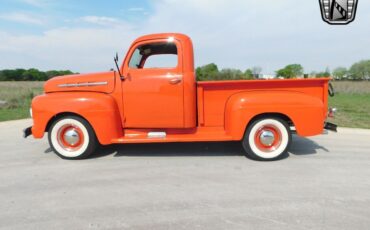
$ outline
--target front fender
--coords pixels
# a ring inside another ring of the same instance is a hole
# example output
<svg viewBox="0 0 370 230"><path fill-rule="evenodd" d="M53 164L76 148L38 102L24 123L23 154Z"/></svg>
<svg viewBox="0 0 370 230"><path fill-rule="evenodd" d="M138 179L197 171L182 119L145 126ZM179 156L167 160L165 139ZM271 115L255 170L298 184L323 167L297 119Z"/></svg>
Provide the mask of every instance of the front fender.
<svg viewBox="0 0 370 230"><path fill-rule="evenodd" d="M308 136L320 134L322 131L325 118L324 105L321 99L304 93L288 91L255 91L251 92L243 92L232 95L227 102L225 112L225 131L236 140L242 139L245 130L249 122L255 117L262 114L267 114L271 113L284 115L290 118L295 125L297 133L302 136Z"/></svg>
<svg viewBox="0 0 370 230"><path fill-rule="evenodd" d="M71 113L79 115L88 121L93 128L100 143L104 145L110 144L112 139L117 138L122 136L122 128L120 114L115 100L108 94L92 92L62 92L58 93L50 93L38 96L33 99L32 104L33 117L34 123L32 129L32 133L35 138L42 138L46 130L49 121L59 114L66 113Z"/></svg>

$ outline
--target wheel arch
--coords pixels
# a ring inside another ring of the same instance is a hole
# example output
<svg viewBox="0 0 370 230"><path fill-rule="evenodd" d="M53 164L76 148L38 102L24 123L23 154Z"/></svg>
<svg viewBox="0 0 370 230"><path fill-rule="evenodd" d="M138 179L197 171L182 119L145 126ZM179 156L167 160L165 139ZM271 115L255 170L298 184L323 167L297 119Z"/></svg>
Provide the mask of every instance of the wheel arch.
<svg viewBox="0 0 370 230"><path fill-rule="evenodd" d="M91 124L88 120L81 115L77 113L73 112L61 112L54 115L54 116L50 118L46 125L44 132L49 132L49 130L52 124L57 120L63 117L72 116L76 116L81 118L87 121L93 129L95 131L94 127Z"/></svg>
<svg viewBox="0 0 370 230"><path fill-rule="evenodd" d="M64 116L71 115L77 116L82 118L88 122L94 131L99 142L103 145L111 144L111 140L122 136L123 134L120 113L117 105L114 99L110 96L111 95L93 92L66 92L62 93L52 93L39 96L32 101L33 119L34 123L32 127L32 133L35 138L42 138L49 129L52 123L57 119Z"/></svg>
<svg viewBox="0 0 370 230"><path fill-rule="evenodd" d="M290 117L285 114L281 113L275 113L272 112L268 113L264 113L258 114L251 118L247 124L245 128L245 131L249 125L255 121L260 119L267 118L276 118L280 119L284 121L289 125L287 126L294 126L294 122L293 121Z"/></svg>

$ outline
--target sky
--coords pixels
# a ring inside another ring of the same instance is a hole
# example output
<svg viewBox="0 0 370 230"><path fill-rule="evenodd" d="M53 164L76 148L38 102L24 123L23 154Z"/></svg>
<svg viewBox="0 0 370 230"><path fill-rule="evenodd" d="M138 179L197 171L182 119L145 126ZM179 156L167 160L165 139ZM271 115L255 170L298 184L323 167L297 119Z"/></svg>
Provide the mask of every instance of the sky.
<svg viewBox="0 0 370 230"><path fill-rule="evenodd" d="M83 73L109 70L114 67L113 56L117 52L122 60L132 41L139 36L152 33L169 32L185 33L191 37L194 45L195 63L198 66L214 62L221 68L238 68L242 70L255 66L261 66L263 74L272 74L278 69L292 63L301 63L306 72L323 71L328 67L332 69L339 66L350 67L354 62L365 59L370 59L370 1L360 0L355 21L345 26L333 26L322 21L318 0L179 0L73 0L0 0L0 69L13 68L37 68L41 70L66 69Z"/></svg>

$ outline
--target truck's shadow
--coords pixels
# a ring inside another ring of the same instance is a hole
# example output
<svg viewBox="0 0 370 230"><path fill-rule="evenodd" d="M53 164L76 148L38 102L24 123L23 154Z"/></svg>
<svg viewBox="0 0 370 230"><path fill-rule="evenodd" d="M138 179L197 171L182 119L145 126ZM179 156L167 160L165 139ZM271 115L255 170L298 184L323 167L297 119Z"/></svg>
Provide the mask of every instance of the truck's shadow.
<svg viewBox="0 0 370 230"><path fill-rule="evenodd" d="M241 142L195 142L191 143L167 143L145 144L133 144L113 145L102 147L90 158L96 158L114 154L112 155L115 157L169 157L192 156L212 156L216 157L221 156L244 156L244 151L240 143ZM290 154L299 155L305 155L316 154L320 150L325 152L329 152L329 150L309 139L300 137L294 135L292 144L289 151ZM287 155L283 158L289 157Z"/></svg>

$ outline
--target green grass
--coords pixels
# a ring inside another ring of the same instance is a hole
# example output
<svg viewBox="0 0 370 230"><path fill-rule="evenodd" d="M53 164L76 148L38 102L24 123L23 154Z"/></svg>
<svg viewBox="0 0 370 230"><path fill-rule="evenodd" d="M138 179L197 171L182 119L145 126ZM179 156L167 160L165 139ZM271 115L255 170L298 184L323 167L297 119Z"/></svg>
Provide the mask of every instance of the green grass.
<svg viewBox="0 0 370 230"><path fill-rule="evenodd" d="M42 94L43 88L42 90L43 82L0 82L0 100L7 103L0 105L0 121L13 120L18 119L29 118L29 110L32 98L37 95Z"/></svg>
<svg viewBox="0 0 370 230"><path fill-rule="evenodd" d="M0 109L0 121L14 120L28 118L30 117L29 110L29 108L21 107L23 108L7 109Z"/></svg>
<svg viewBox="0 0 370 230"><path fill-rule="evenodd" d="M342 93L338 93L335 97L329 98L329 106L334 107L338 109L334 119L330 119L330 121L342 127L347 127L366 128L370 129L370 94L356 94Z"/></svg>
<svg viewBox="0 0 370 230"><path fill-rule="evenodd" d="M336 119L330 119L330 121L342 127L370 128L370 82L333 82L336 93L335 97L329 98L329 106L339 108L335 118ZM6 105L0 106L0 121L28 118L29 116L29 109L31 101L33 97L42 93L43 82L0 82L0 100L7 102Z"/></svg>
<svg viewBox="0 0 370 230"><path fill-rule="evenodd" d="M370 82L368 81L351 82L347 81L340 81L336 82L332 82L336 93L335 97L329 97L329 106L334 107L338 109L334 119L329 119L329 121L334 123L341 127L366 128L370 129Z"/></svg>

